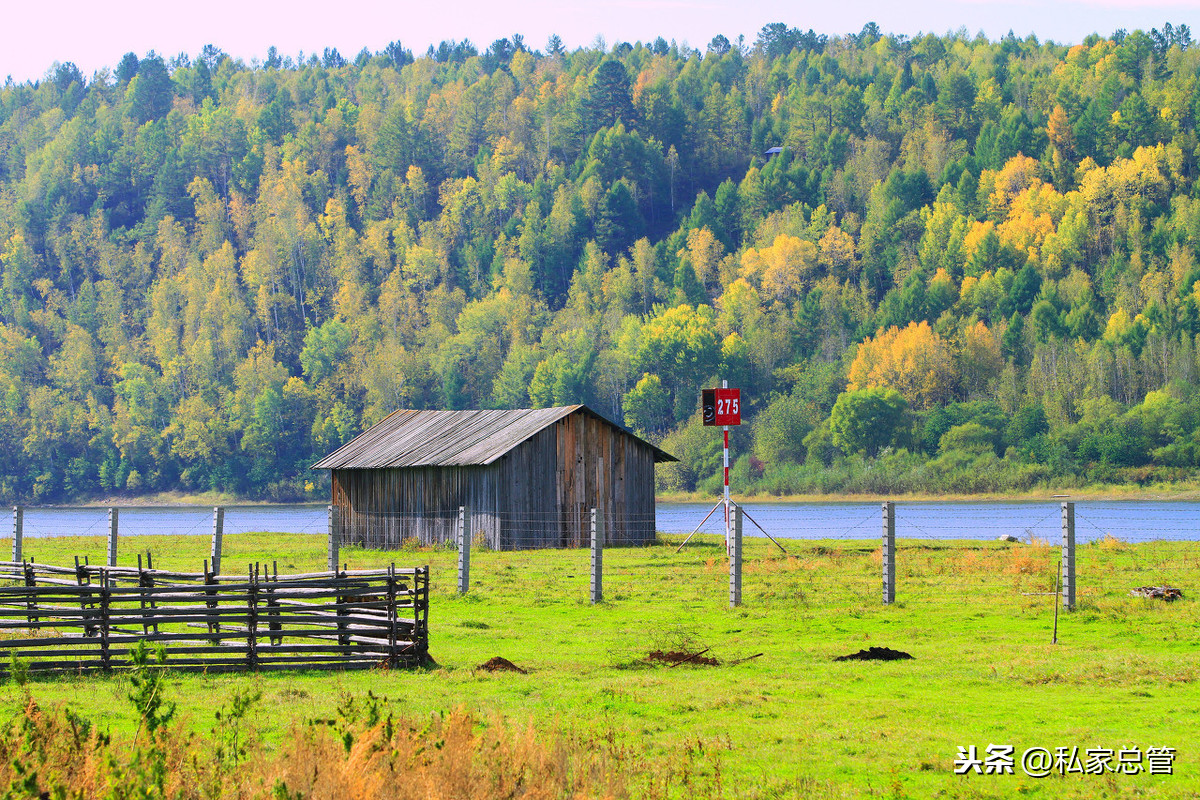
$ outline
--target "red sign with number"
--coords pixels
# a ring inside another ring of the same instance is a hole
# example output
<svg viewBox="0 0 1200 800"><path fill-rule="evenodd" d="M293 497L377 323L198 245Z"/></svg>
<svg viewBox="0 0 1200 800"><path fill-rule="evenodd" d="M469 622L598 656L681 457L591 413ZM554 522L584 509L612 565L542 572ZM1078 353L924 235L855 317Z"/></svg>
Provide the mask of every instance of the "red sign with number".
<svg viewBox="0 0 1200 800"><path fill-rule="evenodd" d="M741 425L740 389L732 388L702 389L702 400L703 424L709 426L726 426Z"/></svg>

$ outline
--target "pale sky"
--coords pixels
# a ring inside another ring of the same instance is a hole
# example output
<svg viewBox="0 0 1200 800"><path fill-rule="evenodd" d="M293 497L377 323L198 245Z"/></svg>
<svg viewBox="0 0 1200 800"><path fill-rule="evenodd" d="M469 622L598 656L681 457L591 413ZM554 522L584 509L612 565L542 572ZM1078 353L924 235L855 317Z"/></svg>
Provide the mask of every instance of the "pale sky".
<svg viewBox="0 0 1200 800"><path fill-rule="evenodd" d="M374 52L396 39L419 55L442 39L469 39L482 51L495 39L520 33L531 48L543 49L550 34L557 33L569 49L589 45L600 35L609 46L618 41L653 41L658 35L702 50L715 34L723 34L732 41L741 33L751 44L762 26L773 21L830 35L856 32L872 20L886 33L943 33L963 27L996 40L1010 29L1020 37L1033 33L1041 39L1073 44L1093 32L1106 35L1119 28L1149 30L1166 22L1188 24L1200 39L1200 0L1084 0L1078 3L1049 0L930 0L918 3L895 0L838 0L805 4L794 0L524 0L510 5L488 0L462 0L458 2L355 0L339 3L304 0L199 0L187 3L166 3L161 0L119 0L110 4L90 0L4 0L0 20L0 74L20 82L42 78L54 61L74 61L86 77L104 67L113 68L126 51L142 56L151 49L168 58L184 51L193 58L209 42L242 60L263 59L271 44L290 57L335 47L349 60L365 46Z"/></svg>

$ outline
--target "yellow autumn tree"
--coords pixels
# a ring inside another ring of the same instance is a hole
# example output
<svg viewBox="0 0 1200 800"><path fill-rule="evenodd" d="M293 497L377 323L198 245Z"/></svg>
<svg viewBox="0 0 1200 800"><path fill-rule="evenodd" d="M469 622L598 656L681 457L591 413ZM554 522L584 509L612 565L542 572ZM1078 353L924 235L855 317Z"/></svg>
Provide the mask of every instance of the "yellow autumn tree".
<svg viewBox="0 0 1200 800"><path fill-rule="evenodd" d="M968 394L985 392L990 383L999 376L1005 364L999 337L982 321L978 321L972 326L966 327L962 335L962 344L959 354L960 373L964 391Z"/></svg>
<svg viewBox="0 0 1200 800"><path fill-rule="evenodd" d="M890 387L900 392L911 405L920 408L928 408L945 402L953 394L957 380L951 350L944 340L932 330L928 322L910 323L904 330L894 326L865 341L860 346L848 372L848 391L874 387Z"/></svg>
<svg viewBox="0 0 1200 800"><path fill-rule="evenodd" d="M1117 206L1135 199L1146 202L1159 202L1169 188L1164 174L1166 170L1166 150L1161 144L1154 147L1139 147L1129 159L1117 159L1108 167L1095 167L1084 172L1080 184L1080 191L1087 203L1094 220L1103 222L1111 215Z"/></svg>
<svg viewBox="0 0 1200 800"><path fill-rule="evenodd" d="M991 179L994 190L989 196L987 202L988 216L992 219L999 221L1007 215L1009 207L1015 197L1028 190L1041 185L1041 165L1035 159L1019 154L1012 158L993 176L983 176Z"/></svg>
<svg viewBox="0 0 1200 800"><path fill-rule="evenodd" d="M1071 177L1076 150L1076 144L1073 130L1064 108L1059 104L1054 107L1047 121L1047 134L1051 147L1051 173L1053 180L1063 188L1069 188L1067 184Z"/></svg>
<svg viewBox="0 0 1200 800"><path fill-rule="evenodd" d="M841 280L855 277L857 272L855 240L839 227L835 225L829 228L821 238L818 244L819 249L818 258L819 264L830 274Z"/></svg>
<svg viewBox="0 0 1200 800"><path fill-rule="evenodd" d="M760 285L765 295L781 300L797 297L806 283L814 279L817 266L818 249L814 243L788 234L779 234L771 246L757 250L750 248L743 254L741 275Z"/></svg>
<svg viewBox="0 0 1200 800"><path fill-rule="evenodd" d="M725 253L724 246L707 227L690 230L686 240L686 247L678 251L677 255L690 261L697 278L711 292L718 284L718 267Z"/></svg>
<svg viewBox="0 0 1200 800"><path fill-rule="evenodd" d="M1047 134L1051 145L1060 158L1065 160L1074 155L1075 147L1075 140L1074 133L1067 115L1061 104L1056 104L1047 120Z"/></svg>
<svg viewBox="0 0 1200 800"><path fill-rule="evenodd" d="M1057 221L1061 219L1068 206L1067 199L1048 184L1040 184L1022 192L1012 200L1007 217L997 229L1001 241L1032 258L1037 258L1047 237L1055 233Z"/></svg>
<svg viewBox="0 0 1200 800"><path fill-rule="evenodd" d="M964 264L970 262L979 246L987 236L995 231L995 223L987 219L987 221L974 221L963 239L962 246L962 255Z"/></svg>

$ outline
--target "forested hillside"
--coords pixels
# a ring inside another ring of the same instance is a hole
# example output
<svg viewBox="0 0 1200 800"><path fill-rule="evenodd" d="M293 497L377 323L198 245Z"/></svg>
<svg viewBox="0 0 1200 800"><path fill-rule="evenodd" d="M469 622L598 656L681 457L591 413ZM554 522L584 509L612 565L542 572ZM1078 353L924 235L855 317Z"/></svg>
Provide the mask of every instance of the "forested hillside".
<svg viewBox="0 0 1200 800"><path fill-rule="evenodd" d="M747 424L736 430L737 480L765 491L1016 491L1051 483L1188 480L1200 464L1200 186L1197 182L1200 54L1184 26L1092 37L1077 46L958 33L909 39L867 28L834 38L771 24L752 43L717 37L702 52L662 40L565 51L555 37L538 51L517 36L486 47L451 41L416 57L398 43L348 61L336 52L244 64L209 46L195 58L128 55L90 79L63 63L35 85L7 83L0 92L0 498L36 502L175 489L285 498L322 495L307 465L395 408L523 407L585 402L683 458L659 476L667 491L715 487L720 438L698 422L698 390L723 378L744 391Z"/></svg>

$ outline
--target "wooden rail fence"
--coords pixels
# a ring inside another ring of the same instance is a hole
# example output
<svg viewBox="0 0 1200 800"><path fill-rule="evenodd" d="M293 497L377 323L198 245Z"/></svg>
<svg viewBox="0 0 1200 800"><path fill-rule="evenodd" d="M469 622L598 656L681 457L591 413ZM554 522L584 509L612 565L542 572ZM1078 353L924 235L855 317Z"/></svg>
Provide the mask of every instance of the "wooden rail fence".
<svg viewBox="0 0 1200 800"><path fill-rule="evenodd" d="M339 669L419 665L427 658L429 582L428 567L409 569L344 570L283 576L261 564L250 565L245 574L213 574L206 561L203 573L184 573L138 567L79 565L69 567L21 562L0 562L0 672L7 672L13 656L24 660L32 673L73 673L131 667L130 652L141 641L164 644L170 669L222 671L246 669Z"/></svg>

